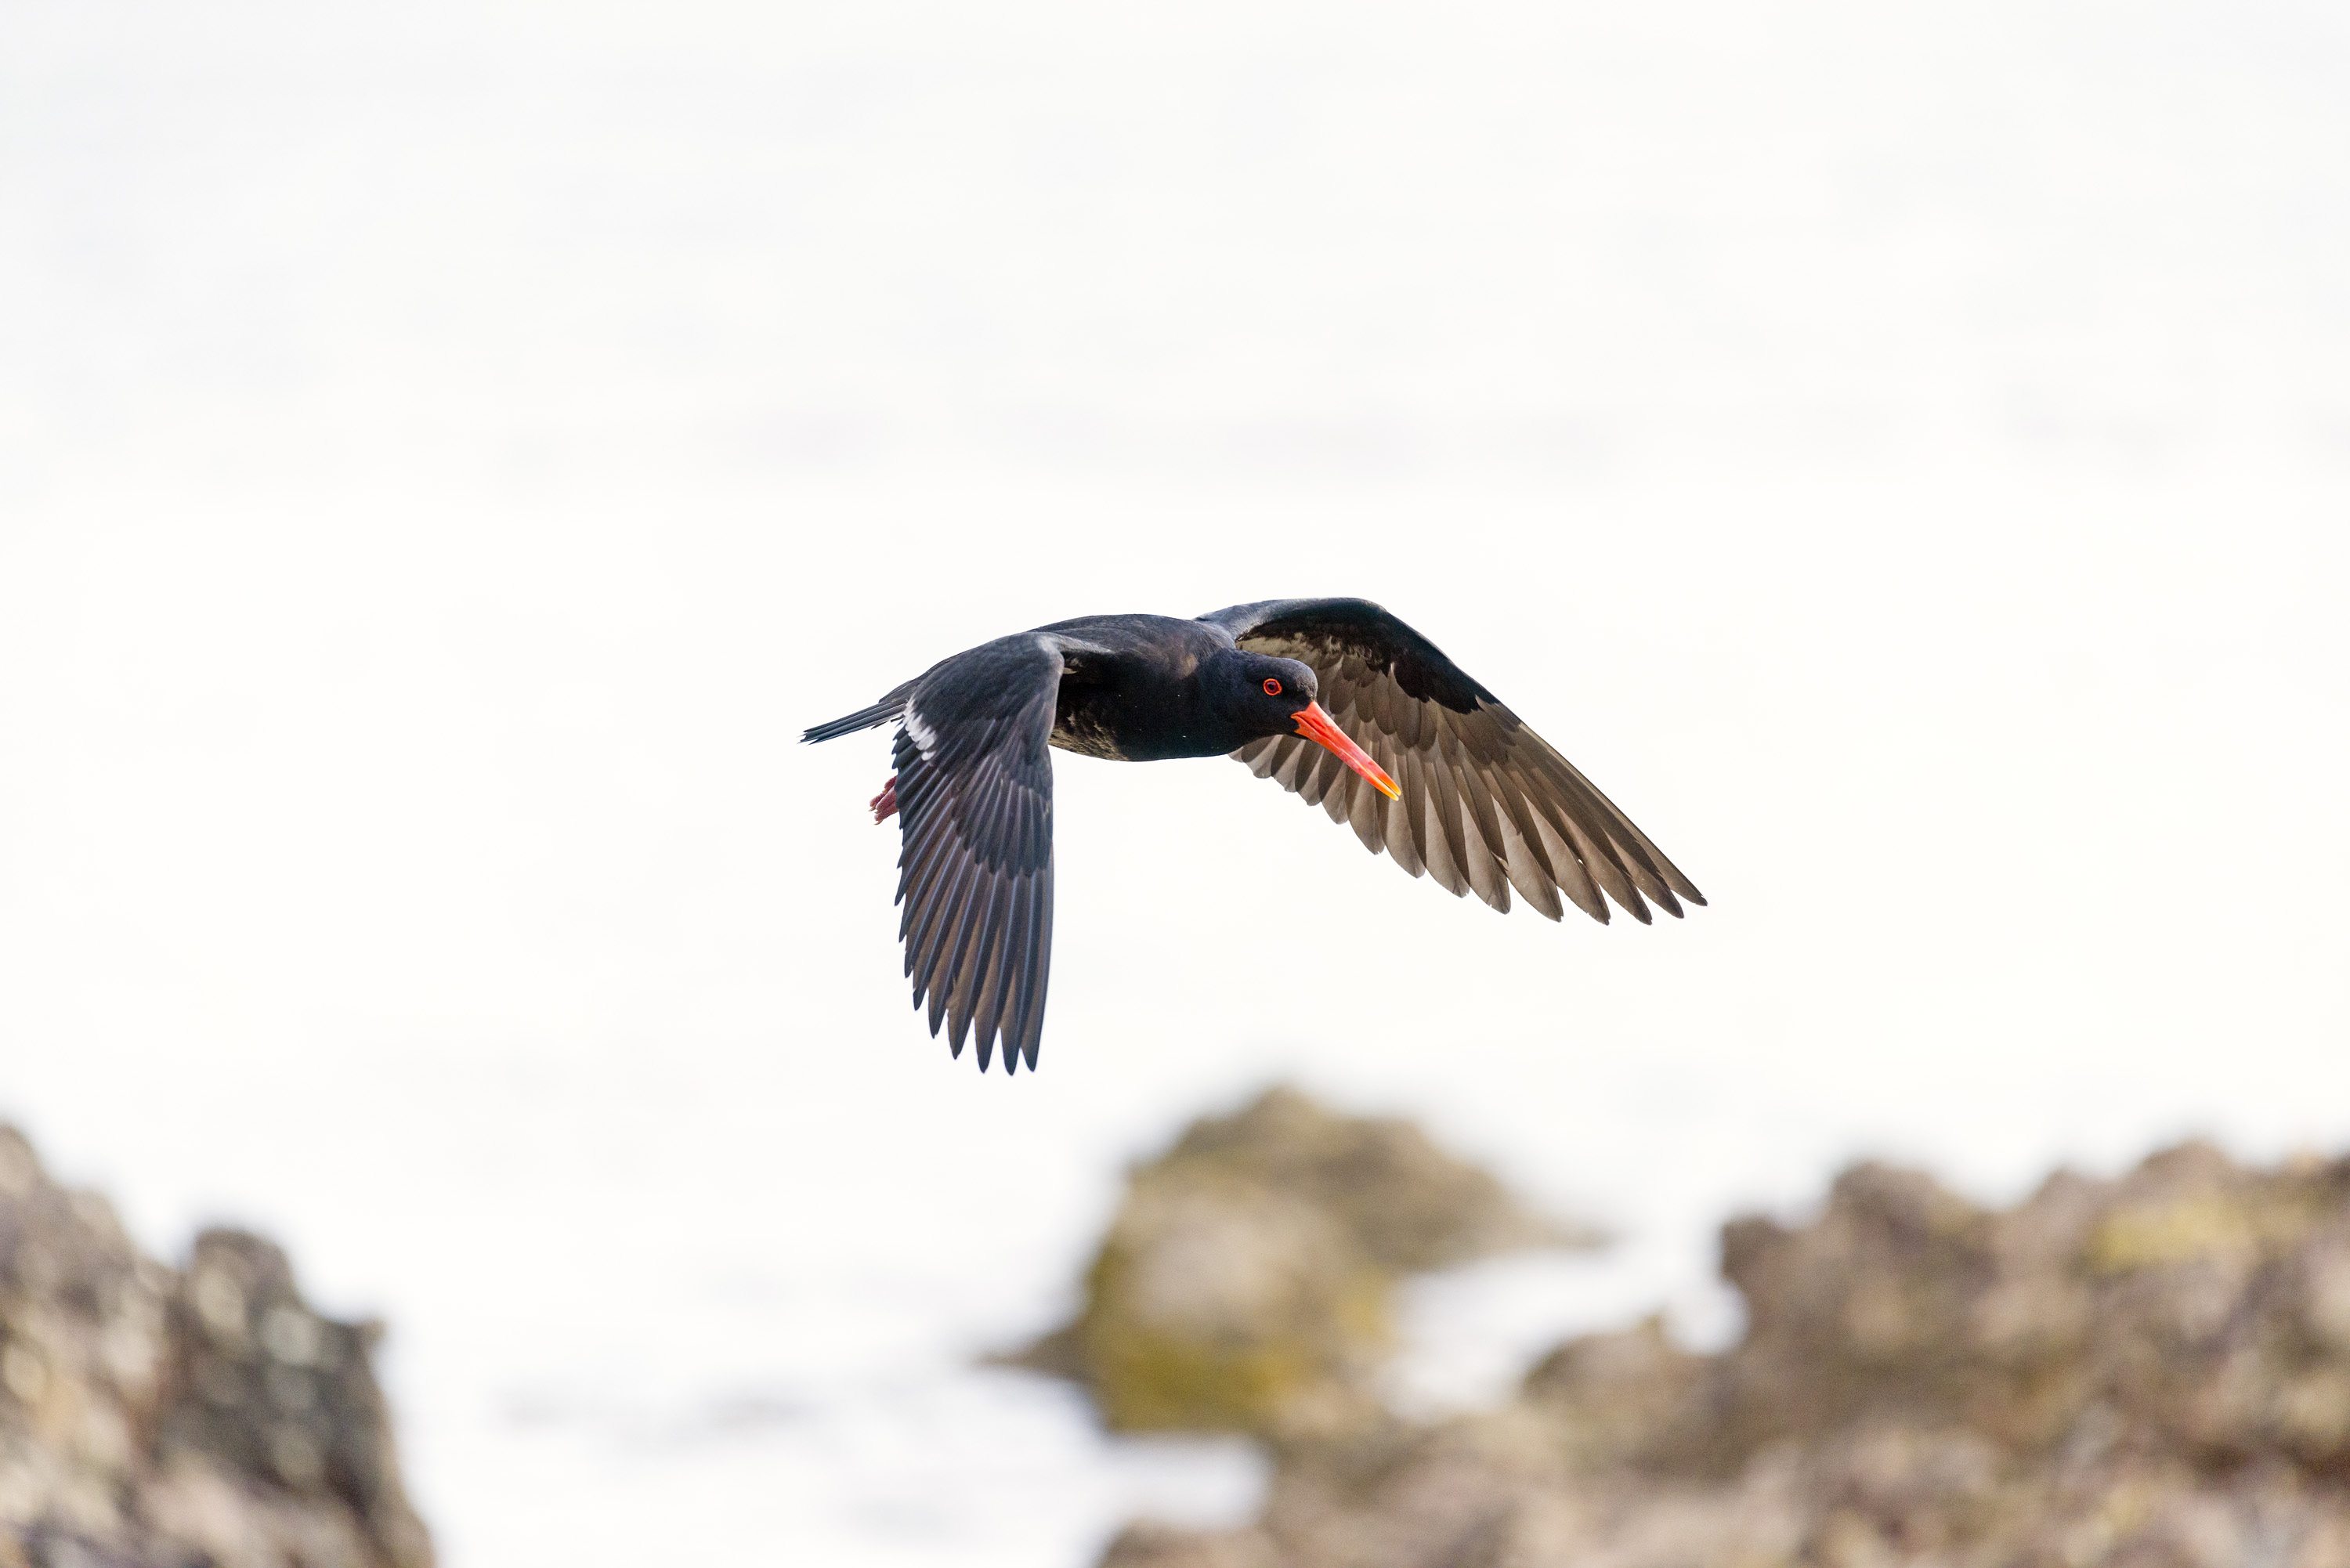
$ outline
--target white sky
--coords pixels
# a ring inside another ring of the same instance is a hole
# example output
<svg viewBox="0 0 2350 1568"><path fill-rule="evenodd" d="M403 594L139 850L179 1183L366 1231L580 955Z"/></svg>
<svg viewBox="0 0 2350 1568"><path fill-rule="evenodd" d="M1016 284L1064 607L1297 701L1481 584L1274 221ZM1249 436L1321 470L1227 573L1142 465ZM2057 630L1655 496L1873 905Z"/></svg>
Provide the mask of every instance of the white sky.
<svg viewBox="0 0 2350 1568"><path fill-rule="evenodd" d="M167 1251L203 1217L266 1224L329 1303L388 1314L418 1486L455 1564L636 1560L682 1513L738 1555L797 1542L837 1563L1076 1562L1126 1497L1066 1413L1034 1417L1016 1464L955 1358L1046 1317L1128 1158L1193 1111L1286 1074L1353 1106L1409 1109L1534 1189L1653 1242L1656 1284L1700 1313L1703 1237L1729 1206L1800 1201L1855 1150L1893 1151L1991 1193L2199 1128L2255 1150L2350 1142L2350 834L2342 807L2350 700L2350 20L2321 4L1524 6L390 5L18 1L0 16L0 1105ZM1670 929L1562 927L1452 901L1234 765L1059 763L1060 938L1040 1076L983 1081L922 1036L897 974L889 836L865 822L884 738L803 750L792 737L974 640L1063 616L1327 592L1377 597L1429 633L1593 774L1715 901ZM707 1438L745 1387L828 1435Z"/></svg>

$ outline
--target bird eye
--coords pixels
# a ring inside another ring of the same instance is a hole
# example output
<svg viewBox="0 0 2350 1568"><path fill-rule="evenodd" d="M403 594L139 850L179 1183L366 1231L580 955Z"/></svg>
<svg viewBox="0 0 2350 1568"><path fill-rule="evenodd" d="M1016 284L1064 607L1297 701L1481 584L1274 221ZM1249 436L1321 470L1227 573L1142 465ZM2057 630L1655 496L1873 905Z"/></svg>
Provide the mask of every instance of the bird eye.
<svg viewBox="0 0 2350 1568"><path fill-rule="evenodd" d="M1263 690L1268 696L1279 696L1284 689L1283 684L1278 678L1266 677L1262 684Z"/></svg>

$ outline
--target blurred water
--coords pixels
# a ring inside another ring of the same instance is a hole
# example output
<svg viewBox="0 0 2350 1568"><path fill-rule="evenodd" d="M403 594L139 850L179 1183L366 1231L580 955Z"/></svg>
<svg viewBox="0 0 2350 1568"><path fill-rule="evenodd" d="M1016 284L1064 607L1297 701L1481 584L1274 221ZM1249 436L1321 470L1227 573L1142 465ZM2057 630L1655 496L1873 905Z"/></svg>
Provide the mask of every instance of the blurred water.
<svg viewBox="0 0 2350 1568"><path fill-rule="evenodd" d="M2319 5L1638 6L559 6L17 2L0 13L0 1104L164 1249L214 1215L271 1228L330 1304L384 1313L414 1480L453 1564L625 1563L678 1552L840 1563L1078 1563L1128 1511L1241 1511L1255 1471L1230 1448L1106 1445L1066 1393L968 1363L1052 1321L1131 1159L1191 1114L1287 1075L1355 1107L1408 1110L1538 1195L1627 1237L1609 1260L1502 1262L1417 1290L1401 1397L1426 1407L1489 1396L1559 1332L1667 1303L1694 1337L1729 1333L1708 1239L1731 1207L1803 1202L1853 1152L1890 1149L1995 1196L2062 1158L2107 1165L2198 1128L2256 1151L2350 1138L2341 810L2350 556L2350 23ZM1060 944L1041 1075L984 1082L920 1036L890 950L889 843L861 814L887 765L879 738L802 751L791 738L951 650L1009 628L1097 609L1191 611L1284 592L1366 592L1409 616L1583 763L1716 900L1670 930L1502 921L1406 878L1239 768L1059 762Z"/></svg>

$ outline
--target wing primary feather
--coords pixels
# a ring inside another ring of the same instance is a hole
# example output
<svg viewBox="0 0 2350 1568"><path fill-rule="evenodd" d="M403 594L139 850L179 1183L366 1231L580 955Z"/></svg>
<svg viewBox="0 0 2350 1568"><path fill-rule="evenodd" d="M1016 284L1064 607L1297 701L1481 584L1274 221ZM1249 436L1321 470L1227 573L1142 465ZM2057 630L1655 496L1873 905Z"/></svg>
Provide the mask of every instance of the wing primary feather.
<svg viewBox="0 0 2350 1568"><path fill-rule="evenodd" d="M1450 766L1461 786L1461 794L1480 836L1498 865L1502 853L1501 833L1491 790L1474 759L1467 739L1450 716L1439 710L1437 723L1443 733Z"/></svg>
<svg viewBox="0 0 2350 1568"><path fill-rule="evenodd" d="M987 1056L996 1042L996 1015L1003 991L1003 965L1013 913L1013 898L1018 879L997 874L987 916L987 941L971 975L971 1030L980 1043L980 1073L987 1069Z"/></svg>
<svg viewBox="0 0 2350 1568"><path fill-rule="evenodd" d="M935 1038L951 1012L956 972L956 958L969 940L976 912L972 907L983 879L977 867L972 865L951 890L951 900L943 909L934 929L928 934L920 973L921 984L928 993L928 1028ZM960 1055L960 1041L953 1045L954 1054Z"/></svg>
<svg viewBox="0 0 2350 1568"><path fill-rule="evenodd" d="M1627 888L1640 879L1636 853L1629 856L1617 853L1618 847L1634 848L1629 838L1618 829L1623 826L1615 820L1615 815L1562 759L1544 758L1564 802L1569 805L1576 820L1604 853L1606 861L1620 873ZM1652 867L1648 880L1657 882Z"/></svg>
<svg viewBox="0 0 2350 1568"><path fill-rule="evenodd" d="M1383 833L1377 806L1378 792L1358 779L1356 785L1349 789L1349 820L1361 843L1375 855L1384 848Z"/></svg>
<svg viewBox="0 0 2350 1568"><path fill-rule="evenodd" d="M1326 796L1323 805L1326 813L1335 824L1351 825L1354 794L1359 789L1367 789L1368 785L1349 769L1344 773Z"/></svg>
<svg viewBox="0 0 2350 1568"><path fill-rule="evenodd" d="M1440 735L1440 753L1454 796L1461 802L1466 854L1463 864L1474 893L1497 912L1506 913L1510 906L1510 891L1502 857L1503 850L1491 801L1457 734L1447 732Z"/></svg>
<svg viewBox="0 0 2350 1568"><path fill-rule="evenodd" d="M1000 994L995 1010L999 1026L999 1044L1007 1074L1015 1072L1022 1060L1034 1070L1045 995L1051 935L1052 867L1049 856L1040 867L1021 873L1013 885L1014 914L1000 967Z"/></svg>
<svg viewBox="0 0 2350 1568"><path fill-rule="evenodd" d="M969 906L982 876L981 868L965 854L953 855L951 867L927 897L925 915L909 939L908 955L922 982L939 1001L932 1010L931 1032L935 1033L947 988L942 982L951 975L951 964L941 967L964 933Z"/></svg>
<svg viewBox="0 0 2350 1568"><path fill-rule="evenodd" d="M901 872L898 898L900 906L899 940L908 943L924 924L927 915L936 908L931 895L941 877L958 863L954 857L927 846L917 857L910 860Z"/></svg>
<svg viewBox="0 0 2350 1568"><path fill-rule="evenodd" d="M947 998L945 1016L952 1054L959 1056L968 1038L972 1019L972 983L988 936L988 917L995 888L993 877L983 877L979 897L964 924L963 939L956 949L953 960L940 981ZM979 1065L983 1073L989 1064L983 1059Z"/></svg>
<svg viewBox="0 0 2350 1568"><path fill-rule="evenodd" d="M1322 748L1301 744L1291 749L1274 776L1286 789L1296 791L1301 788L1300 780L1311 771L1312 758L1308 752L1318 752Z"/></svg>
<svg viewBox="0 0 2350 1568"><path fill-rule="evenodd" d="M1502 820L1505 867L1511 885L1545 918L1556 922L1564 914L1556 884L1537 862L1538 850L1510 817Z"/></svg>
<svg viewBox="0 0 2350 1568"><path fill-rule="evenodd" d="M950 1026L959 1033L971 1029L979 1020L981 1004L1002 932L1005 912L1007 884L1000 873L991 871L986 880L985 896L978 908L976 938L959 965L954 997L950 1008ZM983 1051L989 1049L983 1035Z"/></svg>
<svg viewBox="0 0 2350 1568"><path fill-rule="evenodd" d="M1410 814L1402 796L1390 799L1384 793L1366 787L1362 794L1379 818L1379 843L1399 865L1409 865L1419 859L1419 848L1406 836L1399 851L1388 831L1397 827L1410 836ZM1370 733L1370 744L1364 748L1399 786L1403 784L1403 760L1406 754L1396 743L1396 738L1383 730Z"/></svg>
<svg viewBox="0 0 2350 1568"><path fill-rule="evenodd" d="M1430 877L1456 897L1465 897L1470 888L1466 877L1454 857L1447 837L1439 820L1441 815L1440 786L1432 776L1418 800L1419 820L1417 826L1419 848ZM1431 766L1423 753L1419 753L1424 765Z"/></svg>
<svg viewBox="0 0 2350 1568"><path fill-rule="evenodd" d="M1426 875L1425 859L1419 842L1419 826L1414 815L1424 801L1428 785L1423 760L1418 751L1405 750L1399 756L1399 771L1390 770L1401 787L1401 796L1385 804L1385 838L1388 855L1415 878Z"/></svg>
<svg viewBox="0 0 2350 1568"><path fill-rule="evenodd" d="M1595 823L1586 797L1553 771L1559 820L1580 854L1586 870L1609 896L1642 923L1651 923L1646 905L1605 834L1604 816Z"/></svg>
<svg viewBox="0 0 2350 1568"><path fill-rule="evenodd" d="M955 898L972 865L969 859L951 840L939 845L917 868L918 874L901 911L901 941L907 945L909 956L924 949L940 920L952 915Z"/></svg>
<svg viewBox="0 0 2350 1568"><path fill-rule="evenodd" d="M1008 982L1011 1000L1002 1041L1008 1073L1023 1057L1030 1022L1039 1000L1035 989L1035 955L1039 940L1046 872L1024 874L1022 888L1022 917L1015 972Z"/></svg>
<svg viewBox="0 0 2350 1568"><path fill-rule="evenodd" d="M1560 888L1575 906L1599 923L1607 924L1612 919L1607 903L1590 877L1572 840L1564 836L1547 814L1538 814L1536 819L1546 853L1555 871Z"/></svg>
<svg viewBox="0 0 2350 1568"><path fill-rule="evenodd" d="M1470 869L1471 887L1481 899L1499 913L1507 913L1511 904L1511 890L1507 881L1499 846L1485 840L1472 814L1466 824L1470 837Z"/></svg>
<svg viewBox="0 0 2350 1568"><path fill-rule="evenodd" d="M1479 762L1480 775L1506 816L1505 828L1513 830L1541 875L1555 885L1557 880L1534 824L1535 814L1527 798L1523 782L1504 758L1491 763Z"/></svg>
<svg viewBox="0 0 2350 1568"><path fill-rule="evenodd" d="M993 940L974 979L971 1026L977 1041L981 1071L985 1072L995 1045L998 1032L995 1012L1000 992L1000 978L1005 933L1000 927L1013 917L1008 909L998 915L999 929L993 933ZM1011 891L1005 887L999 897Z"/></svg>
<svg viewBox="0 0 2350 1568"><path fill-rule="evenodd" d="M983 1005L985 1023L995 1036L1007 1075L1017 1070L1013 1048L1016 1032L1017 987L1032 916L1029 896L1029 873L1023 872L1010 878L1006 890L1007 909L1004 929L993 961L993 974Z"/></svg>
<svg viewBox="0 0 2350 1568"><path fill-rule="evenodd" d="M1035 1069L1040 1047L1045 998L1048 992L1054 911L1053 890L1054 867L1049 857L1039 879L1039 933L1031 952L1031 974L1027 989L1033 1001L1023 1027L1024 1055L1032 1073Z"/></svg>
<svg viewBox="0 0 2350 1568"><path fill-rule="evenodd" d="M1435 808L1435 826L1442 836L1450 862L1465 885L1468 874L1468 852L1461 802L1457 785L1451 775L1449 761L1440 746L1423 749L1429 763L1431 786L1430 797Z"/></svg>
<svg viewBox="0 0 2350 1568"><path fill-rule="evenodd" d="M968 846L960 846L965 864L942 907L939 923L927 938L933 1033L942 1017L951 1028L955 1011L956 990L965 960L983 922L984 906L992 879L985 867L968 855Z"/></svg>
<svg viewBox="0 0 2350 1568"><path fill-rule="evenodd" d="M1006 879L1004 919L982 997L979 1026L996 1038L1007 1075L1017 1071L1017 1060L1012 1049L1014 994L1030 916L1027 873L1022 873Z"/></svg>
<svg viewBox="0 0 2350 1568"><path fill-rule="evenodd" d="M1706 903L1704 897L1640 829L1577 768L1539 737L1533 736L1534 749L1592 803L1600 820L1609 825L1610 836L1618 836L1649 864L1655 874L1676 894L1701 907Z"/></svg>
<svg viewBox="0 0 2350 1568"><path fill-rule="evenodd" d="M899 863L901 872L909 869L916 859L925 854L931 845L951 820L948 813L931 809L925 805L910 813L905 810L901 800L901 845Z"/></svg>
<svg viewBox="0 0 2350 1568"><path fill-rule="evenodd" d="M1305 777L1299 792L1310 805L1319 805L1337 781L1339 775L1348 771L1345 761L1335 753L1325 748L1315 747L1318 753L1310 771Z"/></svg>
<svg viewBox="0 0 2350 1568"><path fill-rule="evenodd" d="M1016 877L999 870L993 875L987 929L972 970L970 996L972 1027L993 1039L1000 973L1014 913Z"/></svg>
<svg viewBox="0 0 2350 1568"><path fill-rule="evenodd" d="M920 902L920 916L908 938L906 947L909 973L919 977L920 985L936 992L941 951L960 930L966 905L980 870L976 864L964 854L942 854L939 858L951 864L951 869L941 876ZM931 1031L937 1033L938 1009L933 1007Z"/></svg>
<svg viewBox="0 0 2350 1568"><path fill-rule="evenodd" d="M906 905L909 917L913 913L915 904L942 865L955 858L951 852L951 826L941 813L920 820L904 830L907 843L902 846L899 901Z"/></svg>
<svg viewBox="0 0 2350 1568"><path fill-rule="evenodd" d="M1514 780L1505 771L1485 770L1482 774L1503 808L1501 825L1504 839L1505 859L1513 884L1548 919L1559 920L1564 911L1560 898L1560 880L1546 854L1533 812L1516 788Z"/></svg>

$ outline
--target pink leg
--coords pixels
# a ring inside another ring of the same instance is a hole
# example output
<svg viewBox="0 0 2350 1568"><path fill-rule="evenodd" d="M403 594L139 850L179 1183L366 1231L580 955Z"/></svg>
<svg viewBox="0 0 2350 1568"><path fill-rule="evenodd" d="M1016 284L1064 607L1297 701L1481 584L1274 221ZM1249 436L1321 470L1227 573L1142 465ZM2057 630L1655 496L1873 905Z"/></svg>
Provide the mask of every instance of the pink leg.
<svg viewBox="0 0 2350 1568"><path fill-rule="evenodd" d="M880 793L868 803L878 826L898 812L899 805L896 794L897 778L893 773Z"/></svg>

